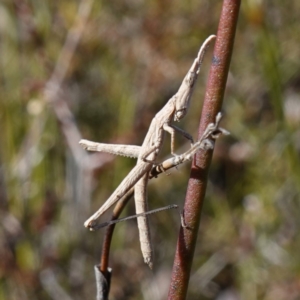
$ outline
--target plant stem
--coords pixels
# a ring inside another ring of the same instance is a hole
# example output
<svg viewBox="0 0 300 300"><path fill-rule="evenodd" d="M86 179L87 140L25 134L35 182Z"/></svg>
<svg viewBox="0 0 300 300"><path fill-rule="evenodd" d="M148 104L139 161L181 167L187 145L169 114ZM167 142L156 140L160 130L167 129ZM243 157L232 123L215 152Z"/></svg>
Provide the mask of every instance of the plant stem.
<svg viewBox="0 0 300 300"><path fill-rule="evenodd" d="M109 259L110 247L114 230L115 226L115 224L108 226L105 236L102 248L102 251L100 259L100 271L105 275L108 269ZM133 195L134 189L132 188L124 195L120 201L118 201L113 211L111 221L118 219L119 217L126 205Z"/></svg>
<svg viewBox="0 0 300 300"><path fill-rule="evenodd" d="M208 151L201 151L197 154L192 166L184 207L184 215L187 228L180 228L173 267L168 299L176 300L177 299L185 299L187 291L195 247L197 239L201 213L203 203L206 189L208 172L212 156L212 150ZM212 62L208 79L202 113L199 126L198 139L202 135L208 124L214 122L216 114L220 111L222 104L228 73L232 52L240 4L241 0L224 0L222 8Z"/></svg>

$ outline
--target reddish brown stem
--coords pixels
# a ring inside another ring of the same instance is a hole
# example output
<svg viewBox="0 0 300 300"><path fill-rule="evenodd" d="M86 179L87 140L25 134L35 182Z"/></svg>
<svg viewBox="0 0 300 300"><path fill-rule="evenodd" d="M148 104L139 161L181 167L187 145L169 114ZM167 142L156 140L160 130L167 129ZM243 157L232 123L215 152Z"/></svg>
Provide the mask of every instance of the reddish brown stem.
<svg viewBox="0 0 300 300"><path fill-rule="evenodd" d="M194 252L199 228L201 212L207 184L207 176L212 156L212 151L200 151L196 156L196 158L192 166L184 208L184 215L187 228L181 228L179 234L175 256L168 298L173 300L180 299L185 299L187 291ZM202 114L199 126L198 138L200 138L208 124L214 122L216 114L220 111L222 104L227 78L232 52L240 4L240 0L224 0L221 14L219 24L212 62L204 100Z"/></svg>
<svg viewBox="0 0 300 300"><path fill-rule="evenodd" d="M105 275L108 269L109 259L110 247L114 230L115 226L115 224L108 226L106 232L102 248L102 251L100 259L100 271ZM123 196L121 200L117 202L117 204L114 209L113 212L111 220L113 220L118 219L124 208L133 195L133 188L132 188Z"/></svg>

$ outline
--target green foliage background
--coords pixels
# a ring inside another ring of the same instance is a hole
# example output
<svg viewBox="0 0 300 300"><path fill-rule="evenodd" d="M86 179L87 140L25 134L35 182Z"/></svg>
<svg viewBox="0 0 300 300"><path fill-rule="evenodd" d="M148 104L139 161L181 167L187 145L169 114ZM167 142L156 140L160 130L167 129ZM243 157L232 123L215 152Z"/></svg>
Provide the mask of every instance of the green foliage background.
<svg viewBox="0 0 300 300"><path fill-rule="evenodd" d="M157 1L87 1L92 7L82 35L78 34L78 13L79 1L2 0L0 4L0 210L0 299L95 299L95 283L93 266L99 263L103 232L89 233L81 224L105 200L134 165L133 160L102 155L93 155L98 167L86 169L74 155L79 148L70 131L74 120L82 138L109 143L141 144L152 117L176 91L206 36L216 33L222 1ZM299 217L300 163L300 118L299 1L281 1L243 0L223 109L225 115L221 125L231 132L231 136L219 140L214 154L189 289L188 299L240 299L300 299ZM140 252L135 221L118 225L114 236L111 255L113 274L110 299L166 299L180 220L178 213L169 210L150 217L155 253L155 265L153 274L143 262ZM182 205L189 173L189 165L149 183L149 205L151 209L173 203ZM61 84L59 98L66 102L72 114L65 124L56 120L61 107L55 112L47 96L47 87L55 68L67 63L69 55L71 59ZM196 137L203 96L212 51L207 54L188 115L180 126ZM58 59L69 32L80 37L74 52L69 46L62 60ZM178 137L176 146L178 154L188 147L185 140ZM171 151L167 138L162 159ZM123 215L134 214L133 201Z"/></svg>

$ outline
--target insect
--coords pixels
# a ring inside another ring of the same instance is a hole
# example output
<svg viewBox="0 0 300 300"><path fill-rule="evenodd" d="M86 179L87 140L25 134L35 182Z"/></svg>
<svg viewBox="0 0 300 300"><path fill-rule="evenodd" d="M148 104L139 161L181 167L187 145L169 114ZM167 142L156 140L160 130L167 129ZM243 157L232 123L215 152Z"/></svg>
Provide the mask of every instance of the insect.
<svg viewBox="0 0 300 300"><path fill-rule="evenodd" d="M178 132L193 143L192 137L183 130L170 123L173 121L179 122L186 114L189 108L190 101L205 53L210 43L215 39L215 35L211 35L205 41L201 47L196 58L184 79L178 91L153 118L145 138L141 146L97 143L86 140L82 140L79 142L82 147L89 151L98 151L135 158L137 158L137 164L129 173L103 205L88 219L85 221L84 226L92 230L96 223L96 219L98 218L113 205L118 201L134 186L134 194L136 210L136 214L143 214L137 218L139 231L141 248L145 263L151 268L153 264L153 256L148 219L146 215L143 215L147 210L147 185L150 172L162 147L165 133L168 132L171 136L171 154L176 156L174 150L175 132Z"/></svg>

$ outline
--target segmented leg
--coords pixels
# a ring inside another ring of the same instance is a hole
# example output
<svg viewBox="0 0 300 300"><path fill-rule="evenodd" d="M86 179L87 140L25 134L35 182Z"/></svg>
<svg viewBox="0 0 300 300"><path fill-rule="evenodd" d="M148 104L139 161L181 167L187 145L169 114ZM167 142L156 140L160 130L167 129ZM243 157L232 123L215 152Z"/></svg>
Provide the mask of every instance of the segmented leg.
<svg viewBox="0 0 300 300"><path fill-rule="evenodd" d="M139 216L137 220L139 232L140 244L143 257L146 264L152 269L153 263L153 255L151 239L150 232L149 221L147 216ZM139 180L135 186L135 197L136 213L139 214L148 211L147 191L148 177L148 172Z"/></svg>
<svg viewBox="0 0 300 300"><path fill-rule="evenodd" d="M123 197L128 190L131 189L142 176L151 170L152 166L151 164L143 162L144 161L139 161L139 162L130 172L123 180L117 188L113 193L107 200L89 219L85 221L84 226L90 228L92 231L96 220L99 217L113 205L122 197Z"/></svg>
<svg viewBox="0 0 300 300"><path fill-rule="evenodd" d="M88 140L82 139L79 143L83 148L89 151L93 151L109 153L111 154L129 157L132 158L138 158L140 151L141 147L139 146L131 145L111 144L93 142Z"/></svg>
<svg viewBox="0 0 300 300"><path fill-rule="evenodd" d="M175 129L172 127L166 124L164 124L163 129L171 135L171 154L176 156L176 153L174 152L175 142Z"/></svg>
<svg viewBox="0 0 300 300"><path fill-rule="evenodd" d="M170 128L171 126L176 131L185 137L186 139L190 140L192 145L193 145L194 141L193 142L193 137L188 133L182 129L172 124L170 124Z"/></svg>

